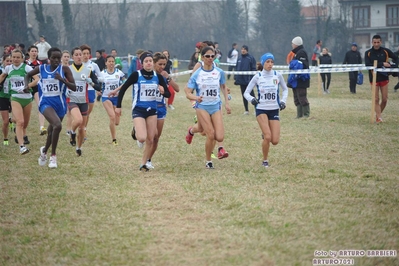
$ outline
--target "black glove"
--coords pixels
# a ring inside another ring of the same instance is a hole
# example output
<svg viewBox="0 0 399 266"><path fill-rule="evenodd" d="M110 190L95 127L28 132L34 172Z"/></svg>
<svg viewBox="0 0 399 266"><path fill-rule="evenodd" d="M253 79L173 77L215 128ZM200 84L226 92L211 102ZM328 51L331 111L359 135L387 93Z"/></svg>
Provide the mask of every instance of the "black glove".
<svg viewBox="0 0 399 266"><path fill-rule="evenodd" d="M254 98L251 100L251 104L253 104L255 106L260 103L259 102L256 98Z"/></svg>
<svg viewBox="0 0 399 266"><path fill-rule="evenodd" d="M284 110L286 108L286 104L284 102L280 102L280 111Z"/></svg>

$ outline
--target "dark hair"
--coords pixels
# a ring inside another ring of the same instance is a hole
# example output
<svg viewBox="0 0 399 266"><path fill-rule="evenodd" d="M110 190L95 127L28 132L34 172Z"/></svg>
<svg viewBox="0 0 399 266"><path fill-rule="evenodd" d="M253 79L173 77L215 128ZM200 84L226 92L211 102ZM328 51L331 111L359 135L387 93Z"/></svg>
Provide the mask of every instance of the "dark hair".
<svg viewBox="0 0 399 266"><path fill-rule="evenodd" d="M164 49L166 50L161 51L163 52L161 53L166 52L168 53L168 57L166 59L168 60L170 58L170 54L168 50Z"/></svg>
<svg viewBox="0 0 399 266"><path fill-rule="evenodd" d="M80 47L74 47L71 51L71 56L73 56L74 52L74 51L79 50L81 50Z"/></svg>
<svg viewBox="0 0 399 266"><path fill-rule="evenodd" d="M237 45L237 43L233 43L232 46L233 47Z"/></svg>
<svg viewBox="0 0 399 266"><path fill-rule="evenodd" d="M91 53L91 47L89 45L85 44L84 44L80 46L80 48L82 51L85 50L89 50L90 55Z"/></svg>
<svg viewBox="0 0 399 266"><path fill-rule="evenodd" d="M19 44L19 47L23 49L25 48L25 45L23 44Z"/></svg>
<svg viewBox="0 0 399 266"><path fill-rule="evenodd" d="M98 52L101 56L102 54L102 50L96 50L96 52Z"/></svg>
<svg viewBox="0 0 399 266"><path fill-rule="evenodd" d="M150 57L153 58L153 56L151 52L147 51L143 52L140 56L140 61L143 65L143 62L146 57Z"/></svg>
<svg viewBox="0 0 399 266"><path fill-rule="evenodd" d="M107 61L108 59L109 58L113 58L115 61L115 57L112 55L107 55L106 59L104 60Z"/></svg>
<svg viewBox="0 0 399 266"><path fill-rule="evenodd" d="M319 44L321 41L322 40L317 40L316 44Z"/></svg>
<svg viewBox="0 0 399 266"><path fill-rule="evenodd" d="M28 48L28 52L30 52L31 49L34 48L37 50L38 50L38 47L34 45L32 45Z"/></svg>
<svg viewBox="0 0 399 266"><path fill-rule="evenodd" d="M55 47L51 47L48 51L47 53L48 57L49 58L50 58L52 53L55 52L60 52L61 56L62 54L62 52L59 48Z"/></svg>
<svg viewBox="0 0 399 266"><path fill-rule="evenodd" d="M167 58L164 54L160 52L157 52L153 54L153 59L154 63L158 62L159 60L163 59L167 60Z"/></svg>
<svg viewBox="0 0 399 266"><path fill-rule="evenodd" d="M113 51L117 52L118 51L114 48L115 49L111 49L111 53Z"/></svg>
<svg viewBox="0 0 399 266"><path fill-rule="evenodd" d="M7 57L11 57L11 54L4 54L3 57L3 63L4 61Z"/></svg>
<svg viewBox="0 0 399 266"><path fill-rule="evenodd" d="M377 34L378 35L375 35L371 38L374 39L380 39L381 41L381 36Z"/></svg>
<svg viewBox="0 0 399 266"><path fill-rule="evenodd" d="M211 41L204 41L202 42L209 46L213 46L211 47L215 48L215 46L213 42Z"/></svg>
<svg viewBox="0 0 399 266"><path fill-rule="evenodd" d="M206 47L201 50L201 54L202 56L205 55L206 52L210 50L214 52L215 54L215 51L213 47L212 46L208 46Z"/></svg>

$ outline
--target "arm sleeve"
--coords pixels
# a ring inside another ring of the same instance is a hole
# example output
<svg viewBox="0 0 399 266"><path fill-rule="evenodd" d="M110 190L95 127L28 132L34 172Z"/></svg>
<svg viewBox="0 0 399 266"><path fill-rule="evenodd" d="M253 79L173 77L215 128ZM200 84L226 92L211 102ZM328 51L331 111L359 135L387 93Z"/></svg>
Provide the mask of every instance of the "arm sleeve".
<svg viewBox="0 0 399 266"><path fill-rule="evenodd" d="M93 88L97 91L101 91L102 87L101 89L101 84L98 79L97 75L92 71L90 73L90 77L92 80L94 84Z"/></svg>
<svg viewBox="0 0 399 266"><path fill-rule="evenodd" d="M370 58L368 56L368 52L370 51L366 51L364 56L365 60L365 65L368 66L372 66L373 64L371 62Z"/></svg>
<svg viewBox="0 0 399 266"><path fill-rule="evenodd" d="M135 83L137 83L138 79L138 72L133 72L122 86L119 92L117 104L117 108L121 108L122 100L126 91L129 87Z"/></svg>
<svg viewBox="0 0 399 266"><path fill-rule="evenodd" d="M250 95L250 93L257 84L258 76L258 74L257 74L255 75L254 75L246 88L245 92L244 93L244 97L245 97L247 101L251 102L254 97Z"/></svg>
<svg viewBox="0 0 399 266"><path fill-rule="evenodd" d="M160 85L164 88L164 92L163 96L166 98L169 98L171 95L170 90L169 92L168 86L164 78L161 74L157 74L157 76L159 80L159 85Z"/></svg>
<svg viewBox="0 0 399 266"><path fill-rule="evenodd" d="M398 56L390 50L388 50L388 55L393 61L393 62L397 63L398 61Z"/></svg>

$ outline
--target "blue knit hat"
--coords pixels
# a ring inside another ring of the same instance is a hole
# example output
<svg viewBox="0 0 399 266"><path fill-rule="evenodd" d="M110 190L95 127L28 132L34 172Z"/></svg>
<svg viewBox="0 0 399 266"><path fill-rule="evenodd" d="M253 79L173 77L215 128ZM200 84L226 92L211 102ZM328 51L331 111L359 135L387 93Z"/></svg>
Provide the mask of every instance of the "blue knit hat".
<svg viewBox="0 0 399 266"><path fill-rule="evenodd" d="M269 59L272 59L274 62L274 58L273 54L269 53L267 53L263 55L262 56L260 59L262 67L263 67L264 63Z"/></svg>

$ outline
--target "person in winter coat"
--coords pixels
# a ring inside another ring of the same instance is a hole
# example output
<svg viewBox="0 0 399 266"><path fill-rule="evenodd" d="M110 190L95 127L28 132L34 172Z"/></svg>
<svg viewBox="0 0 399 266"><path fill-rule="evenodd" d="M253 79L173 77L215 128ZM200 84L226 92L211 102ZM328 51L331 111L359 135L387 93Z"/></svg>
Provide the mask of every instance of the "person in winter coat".
<svg viewBox="0 0 399 266"><path fill-rule="evenodd" d="M358 50L357 43L353 42L351 46L351 51L350 49L347 53L346 51L345 57L343 61L343 64L362 64L362 58L360 53ZM356 94L356 87L357 81L358 71L350 71L352 72L348 72L349 76L349 83L350 91L352 94Z"/></svg>
<svg viewBox="0 0 399 266"><path fill-rule="evenodd" d="M255 71L257 70L256 65L256 61L254 57L248 53L248 47L247 45L243 45L241 49L241 54L238 58L236 66L236 71ZM248 104L248 102L244 96L244 93L248 85L251 80L253 75L249 75L247 74L245 75L235 75L234 78L235 82L234 83L235 85L239 85L241 90L243 100L244 108L245 110L244 115L249 115ZM253 89L250 93L251 96L255 98Z"/></svg>
<svg viewBox="0 0 399 266"><path fill-rule="evenodd" d="M291 82L290 86L293 90L293 96L295 105L297 108L297 118L305 117L309 117L310 113L310 109L309 102L307 98L307 89L310 85L310 76L302 75L296 75L300 78L296 79L296 82L294 87ZM309 69L309 62L308 55L303 46L303 42L302 37L298 36L292 39L292 51L295 55L293 59L298 61L302 64L302 69Z"/></svg>
<svg viewBox="0 0 399 266"><path fill-rule="evenodd" d="M331 73L320 73L323 85L323 90L324 94L328 94L330 93L329 88L331 80ZM332 62L331 55L328 50L328 48L323 48L322 51L321 56L320 54L319 59L320 65L330 64L331 66Z"/></svg>

